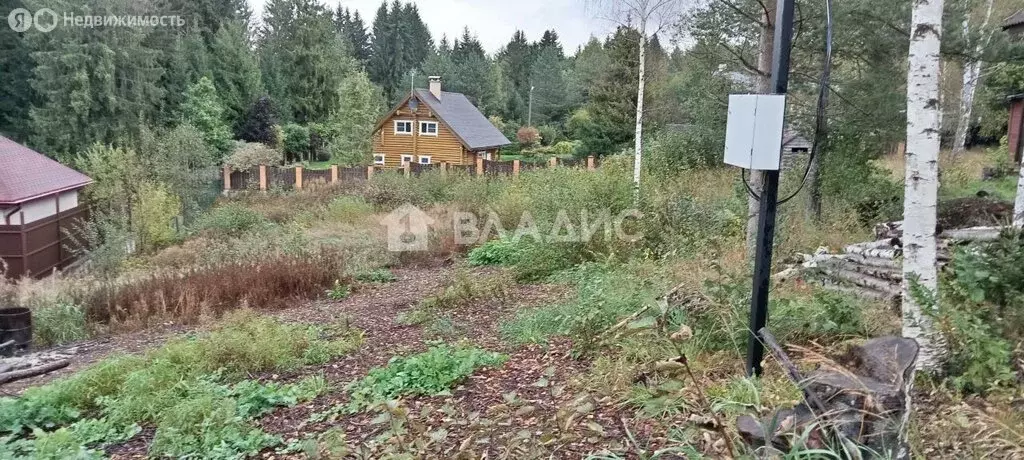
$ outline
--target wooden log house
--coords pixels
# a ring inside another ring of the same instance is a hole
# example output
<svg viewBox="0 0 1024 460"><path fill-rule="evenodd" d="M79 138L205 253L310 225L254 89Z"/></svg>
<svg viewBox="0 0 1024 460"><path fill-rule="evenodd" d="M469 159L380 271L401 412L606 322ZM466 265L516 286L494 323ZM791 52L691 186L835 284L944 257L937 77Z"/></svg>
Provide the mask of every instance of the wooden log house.
<svg viewBox="0 0 1024 460"><path fill-rule="evenodd" d="M498 149L511 143L462 93L442 92L440 77L430 77L429 90L417 89L389 111L376 125L373 136L374 165L379 167L398 168L408 163L428 164L471 165L476 163L477 159L498 160Z"/></svg>

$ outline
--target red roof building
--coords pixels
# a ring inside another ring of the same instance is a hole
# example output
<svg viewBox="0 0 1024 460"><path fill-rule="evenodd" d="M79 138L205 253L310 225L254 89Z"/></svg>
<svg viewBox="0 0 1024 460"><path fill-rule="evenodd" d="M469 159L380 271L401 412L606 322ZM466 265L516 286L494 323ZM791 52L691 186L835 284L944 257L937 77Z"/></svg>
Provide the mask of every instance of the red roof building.
<svg viewBox="0 0 1024 460"><path fill-rule="evenodd" d="M66 247L68 243L67 231L74 222L85 217L85 209L79 206L79 191L93 181L89 177L5 137L0 136L0 258L4 262L0 269L7 277L32 276L44 276L56 269L64 268L74 260L74 251Z"/></svg>

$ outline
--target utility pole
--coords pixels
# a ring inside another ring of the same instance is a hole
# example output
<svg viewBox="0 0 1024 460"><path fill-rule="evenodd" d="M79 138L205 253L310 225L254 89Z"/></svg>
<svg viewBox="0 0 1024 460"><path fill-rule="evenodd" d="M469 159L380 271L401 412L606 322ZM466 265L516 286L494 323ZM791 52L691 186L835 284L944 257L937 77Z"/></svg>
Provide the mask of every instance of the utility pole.
<svg viewBox="0 0 1024 460"><path fill-rule="evenodd" d="M758 335L758 331L766 326L768 315L768 304L772 257L778 199L779 176L780 172L776 169L763 171L764 181L759 204L757 245L755 254L749 332L748 353L746 367L747 376L761 375L764 345ZM775 25L771 79L773 94L787 94L790 62L790 51L793 33L794 7L795 0L778 0Z"/></svg>
<svg viewBox="0 0 1024 460"><path fill-rule="evenodd" d="M532 126L532 114L533 96L533 92L535 87L531 84L529 95L528 114L528 121L527 126Z"/></svg>

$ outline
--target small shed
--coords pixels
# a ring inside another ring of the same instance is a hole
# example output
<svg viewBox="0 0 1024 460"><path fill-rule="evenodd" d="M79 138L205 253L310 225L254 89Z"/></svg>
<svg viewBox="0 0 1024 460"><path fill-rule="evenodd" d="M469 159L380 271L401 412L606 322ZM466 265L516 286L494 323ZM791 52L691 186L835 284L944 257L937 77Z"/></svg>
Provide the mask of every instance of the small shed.
<svg viewBox="0 0 1024 460"><path fill-rule="evenodd" d="M85 207L79 205L79 191L92 182L90 178L6 137L0 136L0 258L6 267L2 275L12 278L24 276L42 277L67 266L74 261L75 252L66 247L70 243L66 230L88 216Z"/></svg>
<svg viewBox="0 0 1024 460"><path fill-rule="evenodd" d="M1024 37L1024 8L1006 18L1002 27L1011 37Z"/></svg>
<svg viewBox="0 0 1024 460"><path fill-rule="evenodd" d="M1008 97L1009 104L1008 135L1008 141L1010 160L1019 164L1024 156L1024 93Z"/></svg>

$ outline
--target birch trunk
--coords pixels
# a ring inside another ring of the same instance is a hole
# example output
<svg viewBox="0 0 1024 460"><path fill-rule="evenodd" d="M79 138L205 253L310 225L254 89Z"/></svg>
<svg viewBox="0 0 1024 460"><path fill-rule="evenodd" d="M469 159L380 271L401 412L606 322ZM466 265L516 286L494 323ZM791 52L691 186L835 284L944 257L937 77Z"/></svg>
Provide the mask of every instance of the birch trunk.
<svg viewBox="0 0 1024 460"><path fill-rule="evenodd" d="M757 92L761 94L767 94L772 92L771 83L771 75L773 55L774 29L773 23L776 5L775 0L767 0L763 2L765 9L762 19L763 24L760 32L758 54L757 69L759 73L757 80ZM759 207L759 201L753 197L748 197L748 210L746 234L746 246L748 259L752 261L756 253ZM762 190L763 176L760 170L751 170L749 180L751 189L759 195Z"/></svg>
<svg viewBox="0 0 1024 460"><path fill-rule="evenodd" d="M902 336L917 340L920 349L916 367L925 370L937 370L941 359L941 342L936 335L931 319L922 313L922 309L911 293L912 284L916 282L922 289L935 293L937 285L937 250L935 233L938 184L938 155L940 147L939 81L941 30L943 0L916 0L913 4L910 37L907 89L907 126L905 191L903 229L903 269ZM909 396L901 429L901 442L897 458L910 458L909 447L905 441L911 409Z"/></svg>
<svg viewBox="0 0 1024 460"><path fill-rule="evenodd" d="M646 61L645 57L646 53L646 16L642 16L640 21L639 58L639 77L637 95L635 131L635 154L633 178L634 182L634 203L638 204L640 195L641 164L642 160L642 136L644 103L645 81Z"/></svg>
<svg viewBox="0 0 1024 460"><path fill-rule="evenodd" d="M984 38L979 40L974 53L965 64L962 79L962 89L959 110L959 114L953 149L954 156L965 151L967 134L971 123L974 99L981 72L982 64L980 56L989 41L991 34L987 30L993 7L993 0L987 0L986 12L979 32L984 34ZM963 24L963 30L965 38L969 33L969 14L966 14Z"/></svg>
<svg viewBox="0 0 1024 460"><path fill-rule="evenodd" d="M920 286L934 292L937 284L936 262L937 252L935 229L938 182L938 155L940 147L939 128L939 54L941 35L942 0L917 0L914 6L909 56L907 126L905 197L903 228L904 258L903 272L907 280L916 278ZM905 281L904 295L903 335L917 340L921 347L918 365L923 369L933 370L937 368L941 352L935 342L930 319L922 313L920 307L909 294L909 286Z"/></svg>
<svg viewBox="0 0 1024 460"><path fill-rule="evenodd" d="M1024 228L1024 161L1022 161L1019 176L1015 200L1013 226L1019 229Z"/></svg>

